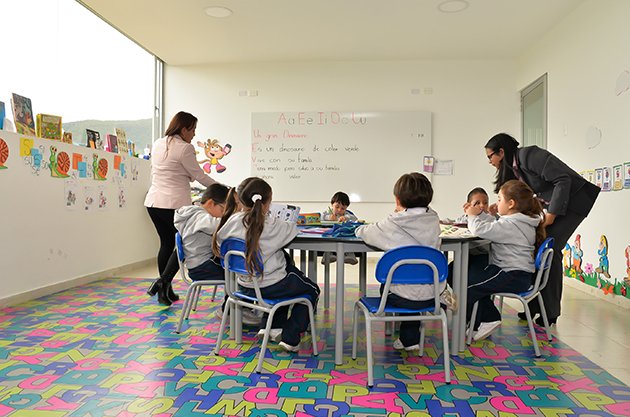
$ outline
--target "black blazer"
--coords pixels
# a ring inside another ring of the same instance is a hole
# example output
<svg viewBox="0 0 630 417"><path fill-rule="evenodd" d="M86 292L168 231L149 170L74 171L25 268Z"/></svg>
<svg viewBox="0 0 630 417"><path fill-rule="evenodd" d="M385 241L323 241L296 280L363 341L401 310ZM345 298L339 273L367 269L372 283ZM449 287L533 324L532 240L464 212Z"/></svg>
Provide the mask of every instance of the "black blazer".
<svg viewBox="0 0 630 417"><path fill-rule="evenodd" d="M529 146L518 149L516 155L518 168L523 179L533 190L538 196L548 202L547 211L560 216L565 214L568 210L585 217L589 214L601 189L585 179L548 151L535 146Z"/></svg>

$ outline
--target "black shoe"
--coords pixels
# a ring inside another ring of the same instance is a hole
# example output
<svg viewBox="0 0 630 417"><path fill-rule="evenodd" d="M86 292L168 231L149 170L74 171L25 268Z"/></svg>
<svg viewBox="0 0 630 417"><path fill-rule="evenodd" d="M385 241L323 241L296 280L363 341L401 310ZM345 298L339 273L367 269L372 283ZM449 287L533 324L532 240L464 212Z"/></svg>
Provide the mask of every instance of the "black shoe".
<svg viewBox="0 0 630 417"><path fill-rule="evenodd" d="M168 287L167 291L168 297L172 302L178 301L180 298L174 291L171 284L169 284Z"/></svg>
<svg viewBox="0 0 630 417"><path fill-rule="evenodd" d="M172 304L172 300L169 298L168 291L168 285L165 285L161 279L157 279L151 286L150 291L154 290L157 295L157 299L159 303L166 306L170 306Z"/></svg>
<svg viewBox="0 0 630 417"><path fill-rule="evenodd" d="M542 327L545 327L544 321L542 317L543 316L539 316L535 321L536 324ZM555 325L557 322L557 317L553 318L548 318L549 325Z"/></svg>
<svg viewBox="0 0 630 417"><path fill-rule="evenodd" d="M157 278L156 280L152 282L152 283L147 291L147 294L151 296L154 296L158 291L158 283L160 280L160 278Z"/></svg>

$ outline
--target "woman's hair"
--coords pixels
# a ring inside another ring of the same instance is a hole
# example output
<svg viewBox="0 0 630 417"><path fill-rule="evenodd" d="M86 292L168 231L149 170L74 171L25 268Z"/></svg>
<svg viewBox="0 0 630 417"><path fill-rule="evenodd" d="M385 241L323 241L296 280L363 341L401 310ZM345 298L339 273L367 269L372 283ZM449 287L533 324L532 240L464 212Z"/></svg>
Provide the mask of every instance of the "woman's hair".
<svg viewBox="0 0 630 417"><path fill-rule="evenodd" d="M420 173L416 172L402 175L397 181L394 187L394 196L397 197L401 205L405 208L424 207L428 207L432 200L433 194L432 186L427 177Z"/></svg>
<svg viewBox="0 0 630 417"><path fill-rule="evenodd" d="M482 194L488 197L488 195L484 188L480 187L475 187L477 188L474 188L468 193L467 198L467 202L471 202L473 196L477 194Z"/></svg>
<svg viewBox="0 0 630 417"><path fill-rule="evenodd" d="M546 233L544 225L544 217L545 215L540 201L536 196L531 188L527 184L522 181L516 180L509 180L503 184L500 190L506 200L514 200L516 206L515 209L519 212L528 216L536 218L540 218L540 222L536 228L536 241L535 245L537 249L546 237Z"/></svg>
<svg viewBox="0 0 630 417"><path fill-rule="evenodd" d="M350 200L348 194L345 193L341 191L337 191L332 197L331 200L331 204L338 203L339 203L347 207L348 206L350 205Z"/></svg>
<svg viewBox="0 0 630 417"><path fill-rule="evenodd" d="M207 187L202 195L201 200L201 204L205 204L208 200L212 200L215 204L221 204L225 203L229 191L229 187L218 183L214 183Z"/></svg>
<svg viewBox="0 0 630 417"><path fill-rule="evenodd" d="M174 115L167 128L165 132L165 136L167 137L166 150L164 158L168 156L169 145L172 140L172 136L177 135L181 135L182 129L185 128L191 130L196 126L198 119L191 114L183 111L181 111Z"/></svg>
<svg viewBox="0 0 630 417"><path fill-rule="evenodd" d="M514 158L519 145L519 142L511 136L505 133L500 133L495 135L486 143L485 148L492 150L495 153L499 153L502 148L503 150L503 159L497 171L494 183L495 187L494 193L498 193L502 185L509 180L517 179L512 167Z"/></svg>
<svg viewBox="0 0 630 417"><path fill-rule="evenodd" d="M220 250L216 237L219 231L238 207L238 199L246 213L243 219L243 224L246 229L246 263L247 269L251 274L262 273L258 255L259 251L259 240L262 233L267 215L263 207L271 201L272 194L272 190L269 184L261 178L255 177L251 177L244 180L236 189L232 188L228 194L226 202L226 208L219 224L213 238L213 252L216 256L220 256Z"/></svg>

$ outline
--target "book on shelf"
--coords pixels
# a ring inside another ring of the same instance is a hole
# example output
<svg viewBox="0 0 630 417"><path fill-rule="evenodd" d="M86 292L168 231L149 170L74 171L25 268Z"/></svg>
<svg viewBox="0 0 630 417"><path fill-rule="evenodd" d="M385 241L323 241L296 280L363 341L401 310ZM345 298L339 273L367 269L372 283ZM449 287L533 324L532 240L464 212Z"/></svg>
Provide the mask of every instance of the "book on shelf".
<svg viewBox="0 0 630 417"><path fill-rule="evenodd" d="M116 135L111 134L107 134L106 137L106 146L105 150L106 150L113 153L118 153L118 139Z"/></svg>
<svg viewBox="0 0 630 417"><path fill-rule="evenodd" d="M31 99L14 93L13 92L11 102L12 100L13 115L17 133L22 134L36 136L35 121L33 115Z"/></svg>
<svg viewBox="0 0 630 417"><path fill-rule="evenodd" d="M102 142L100 137L100 133L96 131L90 129L86 129L86 134L87 140L86 145L88 148L97 149L103 149L102 146Z"/></svg>
<svg viewBox="0 0 630 417"><path fill-rule="evenodd" d="M116 135L117 139L118 149L118 153L123 154L127 154L128 152L128 148L126 136L126 132L121 128L115 128Z"/></svg>
<svg viewBox="0 0 630 417"><path fill-rule="evenodd" d="M49 139L54 140L61 140L62 136L62 120L61 116L50 115L46 114L37 114L36 118L37 136L41 138Z"/></svg>
<svg viewBox="0 0 630 417"><path fill-rule="evenodd" d="M1 131L4 127L4 120L6 116L5 111L5 103L1 101L0 102L0 129Z"/></svg>
<svg viewBox="0 0 630 417"><path fill-rule="evenodd" d="M73 143L72 138L72 132L63 132L62 141L64 143L72 144Z"/></svg>

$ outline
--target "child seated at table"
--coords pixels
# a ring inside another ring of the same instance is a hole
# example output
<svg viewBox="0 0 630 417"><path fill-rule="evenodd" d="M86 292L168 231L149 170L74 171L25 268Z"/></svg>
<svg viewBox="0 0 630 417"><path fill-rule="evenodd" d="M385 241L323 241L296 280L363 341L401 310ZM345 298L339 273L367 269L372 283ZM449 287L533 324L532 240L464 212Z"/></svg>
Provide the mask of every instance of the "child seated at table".
<svg viewBox="0 0 630 417"><path fill-rule="evenodd" d="M383 220L373 224L359 226L355 232L356 236L362 238L365 243L386 250L409 245L422 245L440 249L440 231L439 218L436 212L429 207L433 196L432 186L427 177L420 173L414 172L400 176L394 187L394 194L396 206L393 213ZM416 284L410 285L392 284L388 296L388 302L395 306L403 308L424 308L433 306L435 289L433 284ZM400 327L399 338L393 344L394 348L410 351L419 349L421 323L417 321L402 321ZM452 295L447 290L446 282L442 282L437 290L452 304Z"/></svg>
<svg viewBox="0 0 630 417"><path fill-rule="evenodd" d="M479 207L484 213L488 213L489 201L489 197L486 191L481 187L475 187L468 193L467 197L467 201L465 205L470 204L474 206ZM468 215L465 213L459 217L455 221L455 223L462 224L468 224Z"/></svg>
<svg viewBox="0 0 630 417"><path fill-rule="evenodd" d="M338 191L331 198L331 204L322 214L322 220L343 222L348 221L356 221L357 217L349 210L347 209L350 204L350 200L348 195L342 191ZM323 254L322 263L324 265L331 262L336 262L336 255L332 253L327 252ZM344 262L353 265L357 265L358 261L354 253L346 253L344 257Z"/></svg>

